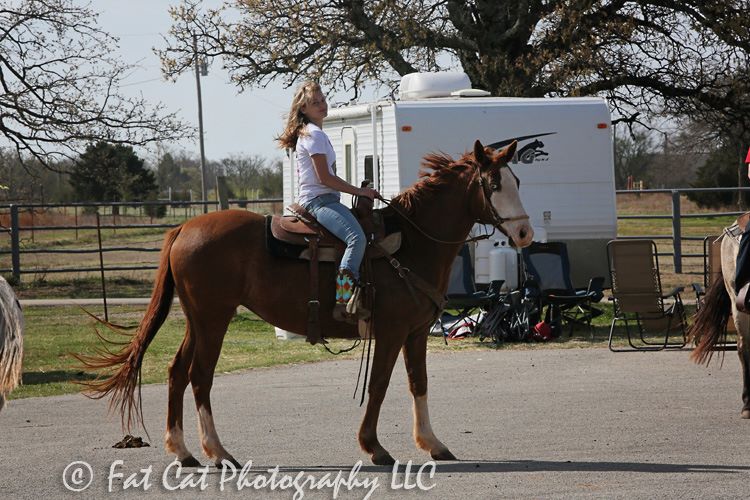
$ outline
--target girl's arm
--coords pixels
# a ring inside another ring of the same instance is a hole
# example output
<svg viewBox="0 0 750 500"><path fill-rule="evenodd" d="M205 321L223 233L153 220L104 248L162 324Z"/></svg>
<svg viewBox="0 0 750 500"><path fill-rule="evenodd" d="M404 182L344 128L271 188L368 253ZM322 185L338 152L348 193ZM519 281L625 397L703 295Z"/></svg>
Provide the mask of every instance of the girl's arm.
<svg viewBox="0 0 750 500"><path fill-rule="evenodd" d="M339 177L331 174L328 168L326 154L313 154L311 157L315 171L321 183L330 188L342 192L357 196L364 196L373 199L380 196L376 190L371 188L357 188Z"/></svg>

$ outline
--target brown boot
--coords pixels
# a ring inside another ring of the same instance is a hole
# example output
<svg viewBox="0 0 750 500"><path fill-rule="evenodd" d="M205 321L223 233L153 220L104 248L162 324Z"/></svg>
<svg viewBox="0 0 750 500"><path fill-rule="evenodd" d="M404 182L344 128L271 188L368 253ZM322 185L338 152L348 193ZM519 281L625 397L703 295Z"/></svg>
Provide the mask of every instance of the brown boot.
<svg viewBox="0 0 750 500"><path fill-rule="evenodd" d="M742 286L736 296L735 300L735 304L737 308L740 312L747 313L750 309L750 305L747 300L750 299L748 292L750 291L750 282L749 282Z"/></svg>

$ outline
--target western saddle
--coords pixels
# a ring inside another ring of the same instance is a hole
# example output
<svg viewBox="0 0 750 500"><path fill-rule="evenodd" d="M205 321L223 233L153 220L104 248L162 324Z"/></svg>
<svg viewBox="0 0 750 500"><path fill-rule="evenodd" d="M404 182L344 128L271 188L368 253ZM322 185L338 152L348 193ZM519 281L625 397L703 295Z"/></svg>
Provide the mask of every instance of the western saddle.
<svg viewBox="0 0 750 500"><path fill-rule="evenodd" d="M293 214L288 216L270 216L270 232L272 237L288 244L307 247L298 257L304 259L309 259L310 273L310 297L308 303L307 340L312 344L324 341L321 335L319 321L319 261L339 261L345 248L345 244L316 221L318 220L303 207L295 203L286 208ZM357 197L353 212L359 221L367 237L368 242L379 242L385 238L385 230L382 224L376 224L373 217L373 201L365 197ZM365 260L383 256L382 251L372 250L381 248L368 245ZM396 234L386 246L394 252L400 243L400 234ZM362 281L367 283L371 277L363 275ZM370 267L363 264L363 270ZM365 298L369 294L365 289Z"/></svg>

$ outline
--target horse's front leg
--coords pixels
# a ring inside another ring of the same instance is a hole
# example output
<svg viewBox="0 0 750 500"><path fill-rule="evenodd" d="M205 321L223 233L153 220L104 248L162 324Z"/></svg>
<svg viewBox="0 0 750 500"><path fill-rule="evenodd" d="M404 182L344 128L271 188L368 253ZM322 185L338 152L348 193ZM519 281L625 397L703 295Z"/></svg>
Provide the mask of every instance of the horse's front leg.
<svg viewBox="0 0 750 500"><path fill-rule="evenodd" d="M402 337L394 335L394 331L390 331L391 337L385 339L383 334L375 342L375 349L368 391L368 399L366 411L358 433L359 444L363 450L370 455L373 465L393 465L395 461L379 442L377 436L377 425L381 406L385 396L399 351L403 343Z"/></svg>
<svg viewBox="0 0 750 500"><path fill-rule="evenodd" d="M413 434L417 447L427 451L434 460L455 460L456 458L449 450L435 435L431 426L428 408L427 388L426 351L428 328L423 328L410 334L404 345L403 353L411 391L413 398Z"/></svg>

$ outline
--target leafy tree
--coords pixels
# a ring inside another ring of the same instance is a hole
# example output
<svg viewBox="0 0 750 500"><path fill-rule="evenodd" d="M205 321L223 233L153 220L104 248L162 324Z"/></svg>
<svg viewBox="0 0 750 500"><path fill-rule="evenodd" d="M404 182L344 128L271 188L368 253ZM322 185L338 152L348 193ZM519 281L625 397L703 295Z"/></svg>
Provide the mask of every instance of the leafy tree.
<svg viewBox="0 0 750 500"><path fill-rule="evenodd" d="M120 80L132 69L111 57L118 40L98 28L94 11L72 0L17 0L0 5L0 134L21 158L33 158L49 168L56 168L55 161L65 158L74 159L90 143L102 140L115 144L141 145L153 142L183 138L191 134L192 130L177 120L174 113L166 113L161 105L153 107L141 99L131 99L121 96L117 90Z"/></svg>
<svg viewBox="0 0 750 500"><path fill-rule="evenodd" d="M259 189L261 172L266 169L266 159L257 155L249 156L234 155L222 160L221 162L227 177L231 185L232 191L242 198L247 200L250 196L249 191Z"/></svg>
<svg viewBox="0 0 750 500"><path fill-rule="evenodd" d="M631 133L616 133L614 140L615 162L615 179L617 189L626 189L628 177L632 176L635 181L644 180L648 187L651 183L650 172L655 162L655 150L652 136L646 130L638 130Z"/></svg>
<svg viewBox="0 0 750 500"><path fill-rule="evenodd" d="M138 157L130 146L100 142L88 147L75 164L70 175L70 181L77 199L81 201L108 202L135 201L156 201L157 187L154 174L144 167L144 162Z"/></svg>
<svg viewBox="0 0 750 500"><path fill-rule="evenodd" d="M265 198L282 197L283 177L283 162L279 160L261 170L260 183L260 197Z"/></svg>
<svg viewBox="0 0 750 500"><path fill-rule="evenodd" d="M5 189L0 190L0 199L4 202L43 202L60 203L72 200L72 191L68 181L68 176L61 171L68 169L68 164L54 164L53 170L46 168L37 161L29 161L23 164L18 156L9 150L0 148L0 183Z"/></svg>
<svg viewBox="0 0 750 500"><path fill-rule="evenodd" d="M173 200L189 200L189 190L200 192L200 173L197 161L183 154L177 155L166 151L159 159L156 167L157 171L156 177L159 188L162 193L167 192L171 187L172 197Z"/></svg>
<svg viewBox="0 0 750 500"><path fill-rule="evenodd" d="M317 78L327 88L354 92L355 99L362 85L376 81L394 90L399 76L418 71L462 68L469 76L473 85L499 95L528 97L598 95L606 97L619 119L631 123L642 120L644 115L694 115L699 112L714 123L735 122L737 117L750 117L749 77L750 23L747 0L678 1L648 0L401 0L350 0L333 2L326 0L244 0L225 3L221 8L202 11L200 0L186 0L170 10L174 20L166 48L160 51L164 73L170 78L193 69L193 36L197 34L200 56L219 59L239 88L267 85L278 78L289 86L304 78Z"/></svg>
<svg viewBox="0 0 750 500"><path fill-rule="evenodd" d="M695 182L692 183L692 187L701 188L724 187L735 187L739 185L744 185L747 173L741 163L744 158L741 154L744 148L737 144L727 140L710 154L706 163L698 169ZM750 193L744 192L740 196L732 192L699 192L697 193L688 193L688 197L702 207L719 208L727 207L740 200L738 204L742 208L750 202Z"/></svg>

